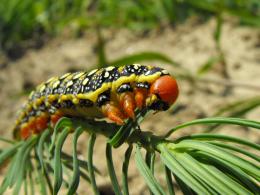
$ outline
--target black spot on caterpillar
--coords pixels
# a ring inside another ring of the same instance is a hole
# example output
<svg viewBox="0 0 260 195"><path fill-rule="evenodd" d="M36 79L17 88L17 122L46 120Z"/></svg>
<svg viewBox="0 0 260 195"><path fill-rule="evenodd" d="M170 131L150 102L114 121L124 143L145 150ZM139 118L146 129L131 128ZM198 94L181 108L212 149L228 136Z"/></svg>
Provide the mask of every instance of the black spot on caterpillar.
<svg viewBox="0 0 260 195"><path fill-rule="evenodd" d="M15 127L14 134L16 138L27 139L30 135L39 133L45 129L48 123L55 124L60 117L65 116L92 118L101 118L106 117L120 125L124 124L123 120L130 117L134 118L134 109L138 107L140 109L147 107L156 110L166 110L176 100L178 93L178 88L175 79L169 75L167 70L157 67L135 64L118 67L111 66L106 68L96 69L89 72L83 72L67 73L60 77L54 77L39 85L30 95L26 103L19 112Z"/></svg>

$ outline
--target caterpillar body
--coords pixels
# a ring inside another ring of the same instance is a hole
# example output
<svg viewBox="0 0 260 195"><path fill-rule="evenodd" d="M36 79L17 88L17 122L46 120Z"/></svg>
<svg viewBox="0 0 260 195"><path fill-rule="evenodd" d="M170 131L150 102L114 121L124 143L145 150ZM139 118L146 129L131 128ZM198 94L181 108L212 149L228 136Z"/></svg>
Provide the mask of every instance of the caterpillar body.
<svg viewBox="0 0 260 195"><path fill-rule="evenodd" d="M135 117L134 110L137 108L141 109L145 108L156 110L167 110L170 105L174 103L178 95L178 87L175 79L169 75L168 71L158 67L135 64L118 67L111 66L106 68L96 69L89 72L83 72L67 73L60 77L54 77L39 85L36 90L31 92L27 102L21 109L18 114L14 130L14 135L16 139L26 139L32 135L41 133L50 124L54 125L61 117L66 116L92 118L107 118L120 125L124 125L124 119Z"/></svg>

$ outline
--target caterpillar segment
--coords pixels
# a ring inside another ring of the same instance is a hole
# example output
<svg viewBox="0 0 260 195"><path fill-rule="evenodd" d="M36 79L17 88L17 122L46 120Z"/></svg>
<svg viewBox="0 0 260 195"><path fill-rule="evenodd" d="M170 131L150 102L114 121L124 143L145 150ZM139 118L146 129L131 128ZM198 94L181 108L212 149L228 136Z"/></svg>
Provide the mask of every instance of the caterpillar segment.
<svg viewBox="0 0 260 195"><path fill-rule="evenodd" d="M167 110L170 105L174 103L178 95L178 87L175 79L164 69L157 67L135 64L118 67L111 66L106 68L96 69L89 72L83 72L67 73L60 77L54 77L39 85L30 95L26 104L23 106L18 114L14 131L15 138L20 139L26 139L32 135L40 133L50 125L54 126L59 119L64 116L70 117L93 118L107 118L120 125L124 125L124 120L128 118L135 118L134 112L136 108L141 109L146 108L156 110Z"/></svg>

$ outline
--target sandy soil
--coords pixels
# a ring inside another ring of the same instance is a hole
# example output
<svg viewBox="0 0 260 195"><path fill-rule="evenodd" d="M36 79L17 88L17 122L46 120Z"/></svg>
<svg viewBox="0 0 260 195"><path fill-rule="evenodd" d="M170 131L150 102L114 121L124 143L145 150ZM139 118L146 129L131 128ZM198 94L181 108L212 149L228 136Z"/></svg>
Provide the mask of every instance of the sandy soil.
<svg viewBox="0 0 260 195"><path fill-rule="evenodd" d="M180 109L176 112L173 108L168 111L149 116L142 124L142 129L152 131L156 134L162 134L172 127L183 122L198 118L211 116L222 106L238 100L260 95L260 90L256 88L260 86L260 30L238 26L234 21L227 21L224 26L221 41L222 48L225 54L228 72L231 82L237 82L254 86L250 89L237 84L228 95L223 96L225 85L208 82L199 82L194 85L184 79L179 79L180 95L177 104ZM95 51L96 35L92 32L86 32L82 39L58 38L49 42L43 48L36 50L30 50L20 59L10 63L0 71L0 136L11 137L11 131L16 112L26 99L25 91L55 75L61 75L67 71L82 70L89 70L97 63ZM157 51L165 54L188 69L191 73L195 74L201 64L205 63L210 57L216 55L215 43L212 35L216 24L212 20L201 25L194 22L189 22L175 29L168 28L151 32L144 36L137 35L127 30L111 30L103 32L107 44L106 51L110 60L126 55L141 51ZM105 161L105 138L99 136L96 144L94 161L103 174L97 177L97 184L108 193L110 186ZM145 184L135 167L134 158L130 164L129 179L130 191L132 195L149 194ZM260 141L260 134L241 127L227 126L219 130L219 132L238 136L258 142ZM217 63L210 72L199 78L217 81L224 79ZM126 147L125 145L115 150L114 162L117 168L119 178L124 152ZM87 135L82 135L79 142L79 153L86 156ZM79 187L79 194L92 194L90 186L84 180ZM168 68L174 74L179 70L168 64L163 64L153 61L147 61L142 64L152 64ZM202 130L200 125L175 134L172 138L185 134ZM245 115L247 118L259 120L260 107ZM161 164L157 162L158 180L165 185L164 176L160 173L163 169ZM71 147L70 140L65 149L70 151Z"/></svg>

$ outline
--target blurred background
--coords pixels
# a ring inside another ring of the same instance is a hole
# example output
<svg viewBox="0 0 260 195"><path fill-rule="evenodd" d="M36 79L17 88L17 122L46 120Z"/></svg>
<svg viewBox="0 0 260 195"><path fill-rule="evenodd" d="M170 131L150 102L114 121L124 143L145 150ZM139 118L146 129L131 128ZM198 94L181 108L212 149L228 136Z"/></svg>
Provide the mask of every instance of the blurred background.
<svg viewBox="0 0 260 195"><path fill-rule="evenodd" d="M243 117L259 121L260 109L260 0L254 0L123 0L60 0L56 1L48 0L0 0L0 132L1 136L11 137L16 112L34 87L51 77L70 72L104 67L108 65L121 65L135 63L150 64L166 68L177 78L180 88L180 95L178 101L169 111L148 116L142 125L142 129L152 131L156 134L162 134L176 125L189 120L206 117L220 116ZM259 143L260 139L259 133L240 127L227 127L211 126L202 128L199 126L180 133L189 134L196 132L213 132L229 134L244 137ZM98 185L104 190L104 194L109 194L110 185L103 159L105 138L100 137L98 141L96 150L95 159L103 174L97 178ZM130 194L148 194L145 184L132 162L129 174ZM116 150L114 159L120 169L123 156L124 146ZM80 138L80 153L84 156L86 152L86 134ZM83 182L79 189L79 194L91 193L89 186ZM159 180L165 179L159 175L163 167L157 166ZM67 150L72 149L68 143Z"/></svg>

